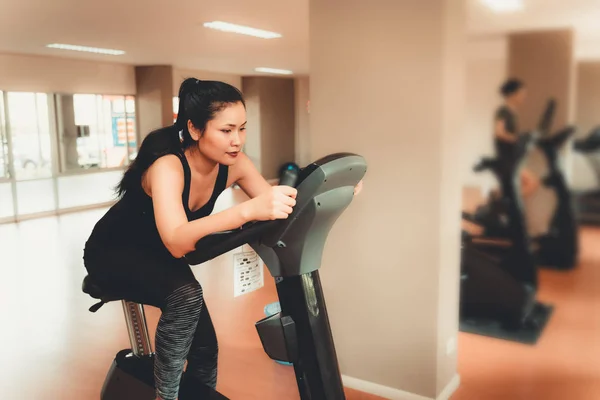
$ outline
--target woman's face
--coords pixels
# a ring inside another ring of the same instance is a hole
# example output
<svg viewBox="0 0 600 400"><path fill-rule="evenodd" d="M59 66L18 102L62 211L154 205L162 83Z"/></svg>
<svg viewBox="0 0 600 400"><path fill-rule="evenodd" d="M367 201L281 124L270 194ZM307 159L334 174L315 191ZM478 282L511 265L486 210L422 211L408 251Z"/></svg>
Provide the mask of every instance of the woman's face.
<svg viewBox="0 0 600 400"><path fill-rule="evenodd" d="M188 127L191 135L198 143L198 149L203 156L215 162L229 166L235 164L237 158L245 142L246 136L246 110L243 103L239 102L227 106L222 110L216 113L215 117L207 123L206 128L203 134L188 121Z"/></svg>

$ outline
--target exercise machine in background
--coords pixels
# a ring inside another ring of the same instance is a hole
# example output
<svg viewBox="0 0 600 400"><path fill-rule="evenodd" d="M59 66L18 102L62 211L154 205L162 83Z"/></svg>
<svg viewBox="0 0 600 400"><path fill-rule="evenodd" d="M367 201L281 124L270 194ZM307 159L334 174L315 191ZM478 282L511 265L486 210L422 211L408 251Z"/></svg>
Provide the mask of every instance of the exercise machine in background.
<svg viewBox="0 0 600 400"><path fill-rule="evenodd" d="M484 158L477 168L481 170L491 170L499 180L503 196L507 222L504 228L509 239L479 235L473 235L463 230L461 265L460 319L461 331L526 343L536 343L552 312L552 307L536 301L538 286L538 272L530 238L526 228L520 189L519 171L535 140L533 133L520 136L514 146L513 156L505 159Z"/></svg>
<svg viewBox="0 0 600 400"><path fill-rule="evenodd" d="M198 241L195 251L185 257L190 266L200 264L248 243L261 257L275 280L282 311L256 322L256 328L266 354L273 359L293 363L299 395L302 400L344 400L345 396L319 273L324 246L330 229L353 199L355 187L365 175L367 168L365 159L358 155L347 153L329 155L300 170L290 169L290 176L282 179L282 183L297 187L297 202L291 215L285 220L251 222L238 229L209 235ZM153 400L155 395L153 372L154 355L150 343L143 305L132 302L111 288L101 287L88 274L83 281L83 291L101 302L89 309L94 312L103 304L110 301L122 301L132 348L119 351L110 368L101 392L100 400ZM205 386L182 380L180 400L203 398L216 400L228 398Z"/></svg>
<svg viewBox="0 0 600 400"><path fill-rule="evenodd" d="M576 218L579 223L591 225L600 225L600 187L593 190L579 191L572 194L576 212ZM600 186L600 126L592 130L586 138L575 141L574 146L574 150L585 155L591 164L594 171L597 177L597 182Z"/></svg>
<svg viewBox="0 0 600 400"><path fill-rule="evenodd" d="M535 145L539 148L547 161L548 173L541 181L546 187L551 188L557 198L557 204L548 225L548 231L544 234L531 238L533 244L536 263L541 267L565 270L574 268L578 262L579 239L574 207L572 198L559 159L560 152L564 149L566 144L575 132L575 127L568 126L553 134L551 132L551 126L556 107L556 102L550 98L539 124L539 137L534 140ZM514 231L511 227L509 208L512 199L503 191L497 196L491 196L487 204L478 207L474 214L463 213L463 218L470 222L482 226L484 237L514 240ZM513 173L510 169L496 170L495 175L499 182L508 177L501 175ZM477 172L487 171L486 161L482 161L473 169Z"/></svg>

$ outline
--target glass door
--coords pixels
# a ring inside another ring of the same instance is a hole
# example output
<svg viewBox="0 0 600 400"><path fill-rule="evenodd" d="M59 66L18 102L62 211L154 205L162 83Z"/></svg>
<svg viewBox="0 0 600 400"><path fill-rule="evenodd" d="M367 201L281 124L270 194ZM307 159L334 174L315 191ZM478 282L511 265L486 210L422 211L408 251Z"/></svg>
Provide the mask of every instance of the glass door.
<svg viewBox="0 0 600 400"><path fill-rule="evenodd" d="M53 153L51 127L49 111L50 107L49 96L44 93L14 92L9 92L4 95L7 113L6 122L10 154L14 183L17 216L50 212L54 212L56 207L55 183L53 177Z"/></svg>

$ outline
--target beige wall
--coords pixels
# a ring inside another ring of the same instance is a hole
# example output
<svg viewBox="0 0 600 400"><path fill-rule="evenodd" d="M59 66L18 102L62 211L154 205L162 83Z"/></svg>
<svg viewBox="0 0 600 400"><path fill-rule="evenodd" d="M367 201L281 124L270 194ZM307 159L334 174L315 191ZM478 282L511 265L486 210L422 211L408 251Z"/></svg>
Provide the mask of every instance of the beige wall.
<svg viewBox="0 0 600 400"><path fill-rule="evenodd" d="M321 274L342 372L355 387L395 399L410 398L407 391L431 399L442 395L445 387L457 382L455 344L458 327L458 306L461 178L458 170L464 107L463 0L402 2L383 0L368 2L357 0L324 2L312 0L310 4L311 73L310 153L313 159L338 151L357 152L367 159L368 169L363 192L336 223L329 236L322 263Z"/></svg>
<svg viewBox="0 0 600 400"><path fill-rule="evenodd" d="M309 91L310 86L309 81L309 77L299 77L294 79L295 101L295 161L302 167L313 161L310 154L309 131L309 110L307 110L307 102L310 100Z"/></svg>
<svg viewBox="0 0 600 400"><path fill-rule="evenodd" d="M466 83L467 93L467 117L464 128L465 134L462 143L462 153L464 157L462 168L465 186L475 186L487 191L491 187L497 185L496 179L489 173L478 173L473 171L473 166L484 156L490 156L494 154L493 141L493 120L495 111L502 101L499 92L499 88L506 76L506 59L501 57L491 58L476 57L468 60L467 67L467 79Z"/></svg>
<svg viewBox="0 0 600 400"><path fill-rule="evenodd" d="M572 122L573 93L575 70L573 32L567 29L518 33L509 35L508 63L508 75L523 79L528 88L528 98L519 114L521 131L536 129L549 97L556 99L557 105L553 127L553 132ZM551 218L556 206L557 199L553 189L542 186L531 196L524 199L528 228L531 235L536 236L547 232ZM545 176L548 172L547 160L539 149L533 148L527 160L527 167L539 176ZM570 173L570 162L565 163L567 177ZM571 149L565 148L565 154L569 154Z"/></svg>
<svg viewBox="0 0 600 400"><path fill-rule="evenodd" d="M295 105L294 80L289 78L267 77L244 77L242 83L243 90L246 97L249 125L246 143L246 152L259 168L262 174L268 179L277 178L279 167L286 162L295 161Z"/></svg>
<svg viewBox="0 0 600 400"><path fill-rule="evenodd" d="M140 142L152 131L159 128L173 124L172 90L173 76L173 70L171 66L139 66L135 68L136 74L137 95L136 100L136 117L137 129Z"/></svg>
<svg viewBox="0 0 600 400"><path fill-rule="evenodd" d="M465 33L466 19L464 0L446 0L440 2L441 8L442 39L441 60L442 66L441 113L439 120L441 131L440 152L441 160L440 194L438 201L440 223L439 232L439 248L437 294L437 368L435 398L440 395L457 374L457 352L456 354L459 309L458 302L460 290L460 253L461 245L460 236L462 197L462 175L459 169L454 167L462 160L462 142L460 138L466 119L466 67L467 45ZM427 245L425 236L422 241Z"/></svg>
<svg viewBox="0 0 600 400"><path fill-rule="evenodd" d="M579 62L577 67L578 71L577 90L577 105L576 122L578 126L578 137L584 137L588 135L592 128L600 126L600 62Z"/></svg>
<svg viewBox="0 0 600 400"><path fill-rule="evenodd" d="M7 54L0 54L0 90L11 91L53 92L66 93L123 94L136 94L135 76L134 67L130 65L53 57Z"/></svg>
<svg viewBox="0 0 600 400"><path fill-rule="evenodd" d="M242 86L246 102L247 116L247 126L246 145L245 143L244 151L253 162L257 168L262 174L261 155L261 144L262 140L260 111L261 107L260 86L260 81L252 78L242 78Z"/></svg>
<svg viewBox="0 0 600 400"><path fill-rule="evenodd" d="M509 34L508 75L523 79L528 87L528 98L519 117L523 130L536 128L549 96L557 99L557 107L554 125L556 127L566 125L569 121L570 110L572 105L571 98L571 89L573 82L573 69L575 65L573 42L573 32L569 30L556 30L552 31L541 31Z"/></svg>
<svg viewBox="0 0 600 400"><path fill-rule="evenodd" d="M498 89L507 76L507 53L508 45L506 36L495 36L493 37L469 37L467 44L466 102L466 118L461 150L462 158L461 168L464 186L472 190L477 190L485 197L491 188L499 186L496 179L490 172L478 173L473 171L473 167L483 156L494 156L493 137L493 121L495 110L503 102Z"/></svg>
<svg viewBox="0 0 600 400"><path fill-rule="evenodd" d="M587 62L579 62L577 68L577 92L576 125L578 126L577 137L582 138L587 136L593 128L600 126L600 62L585 61ZM593 165L587 157L574 151L572 154L572 176L571 187L577 190L582 190L595 188L599 184L597 176L594 170Z"/></svg>
<svg viewBox="0 0 600 400"><path fill-rule="evenodd" d="M283 163L295 161L295 111L294 80L286 78L261 78L261 105L260 109L261 129L261 170L266 179L274 179L278 177L278 170Z"/></svg>

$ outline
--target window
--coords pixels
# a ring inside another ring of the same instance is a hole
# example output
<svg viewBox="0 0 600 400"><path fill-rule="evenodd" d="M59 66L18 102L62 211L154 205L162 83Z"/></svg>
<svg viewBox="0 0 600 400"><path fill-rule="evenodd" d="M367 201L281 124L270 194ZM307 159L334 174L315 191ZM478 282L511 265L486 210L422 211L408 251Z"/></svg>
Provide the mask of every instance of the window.
<svg viewBox="0 0 600 400"><path fill-rule="evenodd" d="M10 92L6 94L8 113L8 132L10 136L14 171L16 180L38 179L52 177L52 152L49 111L49 98L47 94L43 93L15 92Z"/></svg>
<svg viewBox="0 0 600 400"><path fill-rule="evenodd" d="M74 95L57 95L57 108L59 120L59 132L61 168L62 172L92 168L113 168L126 166L137 154L137 141L135 115L135 98L131 96L114 96L90 94L76 94Z"/></svg>
<svg viewBox="0 0 600 400"><path fill-rule="evenodd" d="M177 97L173 97L172 101L173 109L173 122L175 123L177 119L179 108L179 98Z"/></svg>

